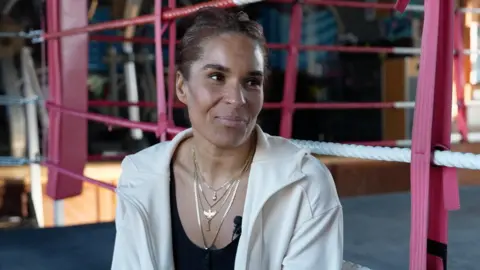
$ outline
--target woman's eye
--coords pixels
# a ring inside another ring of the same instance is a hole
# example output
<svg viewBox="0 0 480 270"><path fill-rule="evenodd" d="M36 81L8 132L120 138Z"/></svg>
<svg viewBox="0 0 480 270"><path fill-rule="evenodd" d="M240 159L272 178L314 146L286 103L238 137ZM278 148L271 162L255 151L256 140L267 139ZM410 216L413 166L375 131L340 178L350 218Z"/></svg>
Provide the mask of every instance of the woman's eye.
<svg viewBox="0 0 480 270"><path fill-rule="evenodd" d="M215 74L211 74L210 73L209 78L216 81L223 81L224 77L223 75L218 73L213 73Z"/></svg>
<svg viewBox="0 0 480 270"><path fill-rule="evenodd" d="M247 85L250 87L256 87L261 86L262 82L260 79L251 79L247 80Z"/></svg>

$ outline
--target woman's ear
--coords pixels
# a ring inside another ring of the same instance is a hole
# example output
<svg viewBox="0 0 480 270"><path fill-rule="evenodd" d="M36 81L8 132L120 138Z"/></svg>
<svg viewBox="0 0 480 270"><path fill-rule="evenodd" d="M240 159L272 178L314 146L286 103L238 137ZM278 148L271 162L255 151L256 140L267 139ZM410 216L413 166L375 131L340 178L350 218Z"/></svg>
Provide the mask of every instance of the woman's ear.
<svg viewBox="0 0 480 270"><path fill-rule="evenodd" d="M183 75L180 71L177 71L176 74L176 93L178 100L184 104L188 103L187 102L186 89L186 81Z"/></svg>

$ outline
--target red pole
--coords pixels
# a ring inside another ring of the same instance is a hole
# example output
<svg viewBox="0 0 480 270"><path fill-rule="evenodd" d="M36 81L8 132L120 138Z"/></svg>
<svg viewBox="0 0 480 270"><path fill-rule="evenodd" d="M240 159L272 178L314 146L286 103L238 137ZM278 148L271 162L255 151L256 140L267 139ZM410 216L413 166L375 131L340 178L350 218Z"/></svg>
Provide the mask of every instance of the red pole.
<svg viewBox="0 0 480 270"><path fill-rule="evenodd" d="M130 19L116 20L102 23L98 23L90 25L83 27L77 27L62 31L54 31L50 29L44 34L43 38L47 40L52 39L60 38L60 37L76 35L85 33L96 32L104 30L123 28L128 26L135 25L140 25L154 22L155 18L155 15L144 15L146 16L141 16Z"/></svg>
<svg viewBox="0 0 480 270"><path fill-rule="evenodd" d="M172 10L168 10L162 13L155 13L152 15L141 16L129 19L117 20L80 27L74 27L70 29L62 31L50 31L42 36L45 39L52 39L85 33L95 32L112 29L122 28L133 25L139 25L151 23L155 23L155 20L170 20L184 17L191 14L204 7L211 7L228 8L238 6L231 0L217 0L213 1L210 1L197 4ZM160 29L159 33L161 33Z"/></svg>
<svg viewBox="0 0 480 270"><path fill-rule="evenodd" d="M289 38L289 44L286 69L285 72L285 79L284 83L281 119L280 130L280 136L288 138L292 136L294 105L295 103L298 59L298 53L301 40L302 16L302 5L299 3L294 3L292 10Z"/></svg>
<svg viewBox="0 0 480 270"><path fill-rule="evenodd" d="M85 90L87 86L88 64L88 35L77 35L62 38L51 57L55 59L54 68L58 71L51 77L57 88L54 92L53 104L82 112L86 112L88 108L88 94ZM54 148L53 160L57 160L56 165L78 174L82 174L87 160L87 119L61 114L58 119L59 123L55 123L55 130L51 132L56 134L50 140ZM87 17L87 8L82 1L74 0L68 0L56 1L52 0L51 6L56 11L58 31L78 27L84 27L88 24ZM60 174L48 179L47 188L47 193L52 199L59 200L75 196L81 194L83 185L81 182L75 181L70 175Z"/></svg>
<svg viewBox="0 0 480 270"><path fill-rule="evenodd" d="M166 140L166 130L167 122L166 124L167 119L166 114L167 112L165 96L164 68L163 63L162 44L161 40L162 36L162 6L161 0L155 0L155 8L154 12L155 16L154 26L155 32L155 49L156 71L157 109L157 137L162 141Z"/></svg>
<svg viewBox="0 0 480 270"><path fill-rule="evenodd" d="M112 191L115 191L116 186L112 184L106 183L105 182L86 177L82 174L79 174L66 169L60 166L58 166L53 163L47 161L43 163L43 165L55 171L57 171L64 175L68 176L79 183L83 185L83 181Z"/></svg>
<svg viewBox="0 0 480 270"><path fill-rule="evenodd" d="M49 96L50 102L57 105L61 105L62 101L61 92L61 83L59 51L59 40L55 39L48 41L47 46L48 70L49 92ZM55 164L59 164L59 152L60 142L59 138L60 134L60 113L55 111L49 111L49 120L50 126L48 132L48 159ZM58 0L47 0L46 6L47 8L47 27L48 31L57 32L59 31L59 5ZM48 170L48 180L56 182L58 177L58 172L54 170Z"/></svg>
<svg viewBox="0 0 480 270"><path fill-rule="evenodd" d="M457 113L456 122L458 130L461 135L463 143L468 141L468 131L467 116L465 102L465 86L466 84L464 68L465 59L465 55L462 53L464 49L463 38L463 21L464 15L456 11L455 17L454 30L454 41L456 52L457 52L454 57L454 80L456 88L457 103L457 107L458 111Z"/></svg>
<svg viewBox="0 0 480 270"><path fill-rule="evenodd" d="M112 43L119 42L129 42L139 44L152 44L156 43L154 38L144 37L138 37L126 38L122 36L118 36L98 35L90 35L90 40L93 40L103 42L108 42ZM162 40L163 45L164 44L168 44L168 40Z"/></svg>
<svg viewBox="0 0 480 270"><path fill-rule="evenodd" d="M133 122L129 120L119 118L100 114L93 113L89 113L61 106L56 105L51 103L47 103L48 108L53 112L54 110L56 113L61 110L64 115L72 116L79 119L87 119L91 121L95 121L104 124L108 126L117 126L129 128L134 129L141 129L145 131L153 132L157 132L158 126L151 123L141 122ZM167 126L161 123L162 124L161 129L164 130Z"/></svg>
<svg viewBox="0 0 480 270"><path fill-rule="evenodd" d="M209 7L228 8L237 6L237 4L232 0L212 0L214 1L209 1L196 4L184 7L177 8L172 10L166 10L166 11L162 13L162 19L165 20L170 20L179 18L187 16L194 13L200 9L205 7Z"/></svg>
<svg viewBox="0 0 480 270"><path fill-rule="evenodd" d="M334 6L337 7L358 8L367 8L385 10L393 10L395 5L394 4L386 3L381 3L363 2L348 0L350 1L332 0L305 0L304 3L308 5Z"/></svg>
<svg viewBox="0 0 480 270"><path fill-rule="evenodd" d="M173 114L173 110L175 98L175 71L176 73L175 64L176 42L176 24L175 20L171 20L169 28L169 36L168 55L169 53L168 62L168 71L169 69L168 76L168 107L167 105L168 111L168 121L169 125L174 125ZM175 9L176 5L176 0L168 0L168 5L170 10Z"/></svg>

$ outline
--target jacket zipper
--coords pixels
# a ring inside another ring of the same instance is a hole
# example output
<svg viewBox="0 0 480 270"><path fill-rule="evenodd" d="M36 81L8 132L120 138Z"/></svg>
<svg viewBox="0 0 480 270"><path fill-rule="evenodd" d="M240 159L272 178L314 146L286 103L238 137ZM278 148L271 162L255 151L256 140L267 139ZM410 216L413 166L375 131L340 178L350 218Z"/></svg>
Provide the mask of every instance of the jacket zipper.
<svg viewBox="0 0 480 270"><path fill-rule="evenodd" d="M117 195L118 195L132 206L137 211L141 218L141 222L145 231L148 248L149 255L154 269L158 268L157 267L155 254L153 252L153 246L150 227L148 221L147 216L141 205L134 200L130 198L126 195L121 192L117 189Z"/></svg>

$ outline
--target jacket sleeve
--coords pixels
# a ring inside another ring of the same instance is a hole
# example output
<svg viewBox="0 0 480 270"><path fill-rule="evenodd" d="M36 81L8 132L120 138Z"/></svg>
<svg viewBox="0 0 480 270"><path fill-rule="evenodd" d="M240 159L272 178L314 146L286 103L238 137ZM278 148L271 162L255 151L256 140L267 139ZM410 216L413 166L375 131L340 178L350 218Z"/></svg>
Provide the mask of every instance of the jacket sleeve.
<svg viewBox="0 0 480 270"><path fill-rule="evenodd" d="M121 200L117 194L116 219L115 217L116 229L116 233L113 256L111 270L121 270L140 269L140 261L134 244L138 241L134 237L134 232L127 226L122 223L122 217L121 213L124 213L125 209Z"/></svg>
<svg viewBox="0 0 480 270"><path fill-rule="evenodd" d="M127 202L120 196L118 191L124 186L128 186L128 177L125 176L137 170L136 169L127 156L122 163L122 172L118 182L116 201L116 210L115 221L116 233L111 270L129 270L136 269L140 270L147 269L152 269L144 264L149 261L143 258L145 249L146 245L145 240L142 234L137 232L140 225L139 223L141 219L134 211L132 211Z"/></svg>
<svg viewBox="0 0 480 270"><path fill-rule="evenodd" d="M343 214L341 205L338 205L306 221L297 228L293 236L288 250L283 262L283 270L315 270L319 269L326 270L338 270L342 269L343 259Z"/></svg>

